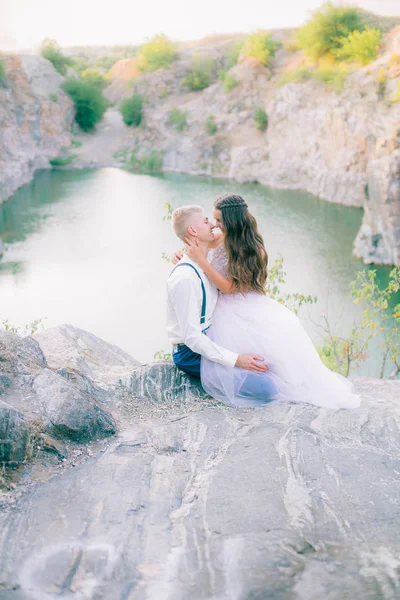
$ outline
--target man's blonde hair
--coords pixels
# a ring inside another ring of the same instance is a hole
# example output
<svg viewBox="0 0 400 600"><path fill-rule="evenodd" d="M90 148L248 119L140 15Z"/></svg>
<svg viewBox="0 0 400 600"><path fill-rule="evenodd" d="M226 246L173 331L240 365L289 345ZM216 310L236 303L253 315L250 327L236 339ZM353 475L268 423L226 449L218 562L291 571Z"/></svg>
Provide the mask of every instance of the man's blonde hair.
<svg viewBox="0 0 400 600"><path fill-rule="evenodd" d="M173 211L172 216L172 226L175 233L180 239L184 239L187 235L187 229L190 223L191 216L197 213L199 214L203 214L203 207L196 205L188 205L177 208Z"/></svg>

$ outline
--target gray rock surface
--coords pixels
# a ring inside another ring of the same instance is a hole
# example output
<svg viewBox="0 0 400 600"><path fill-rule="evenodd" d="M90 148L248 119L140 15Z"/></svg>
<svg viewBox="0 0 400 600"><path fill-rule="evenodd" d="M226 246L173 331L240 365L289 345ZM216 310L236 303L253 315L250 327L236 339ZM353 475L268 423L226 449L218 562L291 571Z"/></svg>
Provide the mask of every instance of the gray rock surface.
<svg viewBox="0 0 400 600"><path fill-rule="evenodd" d="M21 413L5 402L0 400L0 466L14 467L21 464L30 457L31 451L31 427L28 421Z"/></svg>
<svg viewBox="0 0 400 600"><path fill-rule="evenodd" d="M118 437L108 441L105 447L83 463L33 487L20 497L14 508L0 514L0 598L6 600L73 598L88 599L215 600L310 600L317 597L326 600L396 600L399 596L400 543L398 511L400 459L400 381L358 380L356 386L364 401L359 409L332 411L307 405L272 404L260 409L232 409L211 401L182 398L182 403L126 399L126 419Z"/></svg>
<svg viewBox="0 0 400 600"><path fill-rule="evenodd" d="M189 377L182 371L176 368L171 361L164 361L162 360L134 368L132 372L128 388L129 393L135 398L146 398L158 402L173 402L177 400L200 398L207 398L207 395L201 386L199 380Z"/></svg>
<svg viewBox="0 0 400 600"><path fill-rule="evenodd" d="M40 56L21 56L11 55L4 57L6 73L5 85L0 86L0 203L8 198L21 186L31 180L36 170L50 168L49 160L58 156L63 146L69 147L72 139L70 131L74 116L74 110L72 102L59 86L65 80L54 68L50 62Z"/></svg>
<svg viewBox="0 0 400 600"><path fill-rule="evenodd" d="M65 325L41 332L34 337L28 336L23 338L12 332L0 331L0 362L1 366L0 391L5 402L24 417L20 422L22 436L26 421L35 433L36 439L41 432L82 443L115 434L117 426L113 413L125 394L131 378L132 369L140 364L116 346L107 343L86 331ZM8 413L2 412L0 416L0 428L7 425L6 420ZM19 452L17 441L12 452Z"/></svg>

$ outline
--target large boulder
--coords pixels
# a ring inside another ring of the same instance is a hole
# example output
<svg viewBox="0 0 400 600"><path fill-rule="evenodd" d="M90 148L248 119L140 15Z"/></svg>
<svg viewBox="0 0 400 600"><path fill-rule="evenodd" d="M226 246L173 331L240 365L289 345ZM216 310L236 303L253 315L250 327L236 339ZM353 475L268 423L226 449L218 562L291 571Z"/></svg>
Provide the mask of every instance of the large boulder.
<svg viewBox="0 0 400 600"><path fill-rule="evenodd" d="M73 385L58 374L44 368L39 375L34 379L33 386L35 393L34 401L35 411L40 415L45 430L52 434L61 436L75 441L86 442L116 433L116 422L110 413L102 408L87 395L82 393Z"/></svg>
<svg viewBox="0 0 400 600"><path fill-rule="evenodd" d="M200 381L188 376L182 371L176 368L171 361L163 360L158 361L134 368L132 372L128 389L129 393L136 398L146 398L156 402L171 402L178 401L182 402L184 399L201 398L208 398L208 396L200 385Z"/></svg>
<svg viewBox="0 0 400 600"><path fill-rule="evenodd" d="M24 462L31 455L31 439L32 429L27 419L18 411L7 403L0 400L0 465L4 465L10 467L17 466Z"/></svg>

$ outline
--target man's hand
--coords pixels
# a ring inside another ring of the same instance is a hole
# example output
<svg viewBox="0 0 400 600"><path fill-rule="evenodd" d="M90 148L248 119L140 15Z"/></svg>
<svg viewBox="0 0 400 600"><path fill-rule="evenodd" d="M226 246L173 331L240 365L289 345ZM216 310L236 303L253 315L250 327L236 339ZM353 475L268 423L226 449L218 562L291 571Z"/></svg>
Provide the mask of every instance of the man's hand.
<svg viewBox="0 0 400 600"><path fill-rule="evenodd" d="M178 264L178 263L181 259L183 256L183 252L181 251L176 251L172 256L171 260L174 265Z"/></svg>
<svg viewBox="0 0 400 600"><path fill-rule="evenodd" d="M238 368L242 368L242 369L260 373L264 373L268 370L268 366L260 363L264 360L262 356L251 354L238 355L239 356L235 364Z"/></svg>

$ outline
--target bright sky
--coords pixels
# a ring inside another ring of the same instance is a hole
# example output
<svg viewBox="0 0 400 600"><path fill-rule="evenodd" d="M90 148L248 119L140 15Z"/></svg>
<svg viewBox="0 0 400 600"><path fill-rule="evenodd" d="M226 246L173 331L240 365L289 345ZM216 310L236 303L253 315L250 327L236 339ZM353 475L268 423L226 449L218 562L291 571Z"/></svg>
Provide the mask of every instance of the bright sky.
<svg viewBox="0 0 400 600"><path fill-rule="evenodd" d="M322 0L203 0L195 2L187 0L33 0L0 0L0 50L35 47L46 37L54 38L61 46L84 45L140 44L161 31L177 41L198 39L208 34L217 33L248 32L260 28L294 27L302 24L307 18L309 12L322 4ZM400 15L400 0L358 0L358 5L377 13L391 16Z"/></svg>

